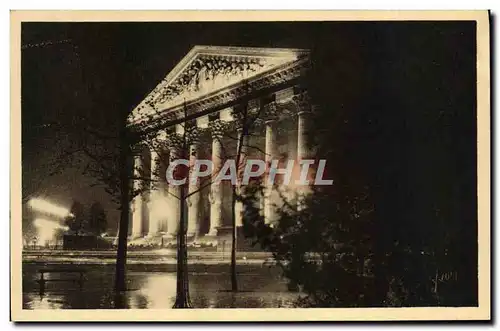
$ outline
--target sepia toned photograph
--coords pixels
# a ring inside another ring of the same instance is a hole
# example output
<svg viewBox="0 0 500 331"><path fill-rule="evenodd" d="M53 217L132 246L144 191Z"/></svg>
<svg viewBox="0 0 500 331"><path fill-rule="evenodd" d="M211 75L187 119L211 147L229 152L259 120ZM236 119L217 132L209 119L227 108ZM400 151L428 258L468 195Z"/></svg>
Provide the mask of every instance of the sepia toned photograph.
<svg viewBox="0 0 500 331"><path fill-rule="evenodd" d="M86 12L17 12L11 12L12 121L11 172L11 318L15 321L191 321L490 320L490 193L489 12L282 12Z"/></svg>

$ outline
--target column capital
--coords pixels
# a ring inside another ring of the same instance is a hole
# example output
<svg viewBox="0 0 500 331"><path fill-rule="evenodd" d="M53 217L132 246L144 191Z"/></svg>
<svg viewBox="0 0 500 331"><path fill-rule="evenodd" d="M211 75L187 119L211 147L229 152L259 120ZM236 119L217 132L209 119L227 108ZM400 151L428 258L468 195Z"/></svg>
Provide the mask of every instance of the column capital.
<svg viewBox="0 0 500 331"><path fill-rule="evenodd" d="M302 114L311 112L310 96L309 95L306 90L303 90L293 96L292 99L293 103L295 104L297 108L297 112L299 115Z"/></svg>
<svg viewBox="0 0 500 331"><path fill-rule="evenodd" d="M153 148L159 150L164 149L168 147L168 135L167 130L163 129L161 129L149 135L148 145L150 145L150 149Z"/></svg>
<svg viewBox="0 0 500 331"><path fill-rule="evenodd" d="M171 149L181 148L183 144L183 136L177 133L170 133L167 137L167 144L170 150Z"/></svg>
<svg viewBox="0 0 500 331"><path fill-rule="evenodd" d="M188 145L195 145L199 143L200 139L200 130L195 126L190 128L189 128L186 133L187 137L186 136Z"/></svg>
<svg viewBox="0 0 500 331"><path fill-rule="evenodd" d="M209 123L210 132L212 136L212 138L222 138L223 135L226 130L227 124L221 120L219 119L217 119Z"/></svg>
<svg viewBox="0 0 500 331"><path fill-rule="evenodd" d="M263 108L264 111L263 116L263 120L265 124L268 124L273 122L277 120L278 116L277 105L275 101L265 104Z"/></svg>

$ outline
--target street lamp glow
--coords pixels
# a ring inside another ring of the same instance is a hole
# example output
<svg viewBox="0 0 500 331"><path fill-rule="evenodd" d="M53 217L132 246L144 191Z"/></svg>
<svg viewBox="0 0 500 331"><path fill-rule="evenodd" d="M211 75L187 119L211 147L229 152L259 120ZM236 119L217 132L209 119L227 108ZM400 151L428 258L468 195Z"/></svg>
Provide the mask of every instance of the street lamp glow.
<svg viewBox="0 0 500 331"><path fill-rule="evenodd" d="M67 226L64 226L55 221L45 219L41 218L36 218L33 223L37 230L38 237L41 243L45 243L54 239L55 234L56 230L60 229L66 231L69 229Z"/></svg>
<svg viewBox="0 0 500 331"><path fill-rule="evenodd" d="M34 209L41 212L54 215L63 218L71 215L68 209L64 208L65 207L58 206L47 201L39 198L34 198L29 201L29 205Z"/></svg>

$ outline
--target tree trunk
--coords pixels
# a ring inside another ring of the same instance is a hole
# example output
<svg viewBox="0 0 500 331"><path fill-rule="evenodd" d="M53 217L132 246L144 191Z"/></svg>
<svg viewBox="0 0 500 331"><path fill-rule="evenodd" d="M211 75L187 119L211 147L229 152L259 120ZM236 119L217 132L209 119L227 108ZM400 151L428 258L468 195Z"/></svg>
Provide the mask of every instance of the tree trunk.
<svg viewBox="0 0 500 331"><path fill-rule="evenodd" d="M127 247L127 243L129 220L129 165L127 160L129 147L124 136L120 152L120 179L119 177L120 185L120 215L117 252L115 275L115 292L126 291L126 269Z"/></svg>
<svg viewBox="0 0 500 331"><path fill-rule="evenodd" d="M232 216L232 234L231 257L231 277L232 291L237 293L238 289L237 283L236 262L236 247L237 243L236 240L237 236L236 219L236 212L235 208L236 198L236 190L234 185L232 191L233 193L231 210Z"/></svg>
<svg viewBox="0 0 500 331"><path fill-rule="evenodd" d="M186 183L182 185L181 184L179 201L180 207L179 227L177 235L177 270L176 299L173 308L192 308L189 295L189 286L187 260L187 228L186 205L186 194L187 186L189 182L188 178L189 172L188 168L187 172L183 174L186 179ZM188 154L188 146L187 142L186 131L184 131L182 139L183 139L182 146L181 158L185 158ZM184 118L186 119L187 115L187 110L184 104ZM186 121L184 123L184 127L186 127Z"/></svg>
<svg viewBox="0 0 500 331"><path fill-rule="evenodd" d="M231 218L232 218L232 233L231 256L231 288L234 293L238 291L237 279L236 262L237 240L236 213L236 199L238 195L241 199L242 191L241 185L237 193L237 189L233 184L232 191ZM241 133L238 137L237 146L236 161L237 175L239 178L239 173L241 160L241 156L243 148L243 143L245 142L245 138L248 134L248 103L243 110L242 124ZM240 180L238 177L238 181Z"/></svg>
<svg viewBox="0 0 500 331"><path fill-rule="evenodd" d="M238 291L237 281L236 262L237 238L236 215L236 202L238 194L241 198L241 186L237 193L237 187L233 185L232 190L231 218L232 220L232 233L231 256L231 286L233 293ZM239 177L239 173L241 158L242 146L246 132L244 127L242 133L238 138L237 150L236 159L237 176ZM243 122L245 127L246 117L246 113L245 111ZM238 177L238 181L240 180Z"/></svg>
<svg viewBox="0 0 500 331"><path fill-rule="evenodd" d="M185 207L186 209L185 196L185 185L182 185L180 192L180 213L179 228L177 236L177 275L176 298L173 308L192 308L189 293L189 285L188 274L187 259L186 226Z"/></svg>

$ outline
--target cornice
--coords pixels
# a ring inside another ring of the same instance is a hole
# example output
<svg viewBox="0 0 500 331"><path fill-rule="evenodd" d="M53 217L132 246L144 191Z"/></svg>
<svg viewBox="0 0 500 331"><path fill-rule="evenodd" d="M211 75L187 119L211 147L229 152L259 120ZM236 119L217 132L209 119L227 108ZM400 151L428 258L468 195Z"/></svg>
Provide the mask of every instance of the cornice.
<svg viewBox="0 0 500 331"><path fill-rule="evenodd" d="M166 77L133 111L129 119L129 125L137 125L164 117L170 117L186 104L188 108L188 113L192 113L191 107L199 107L202 111L218 102L223 102L245 93L245 88L256 90L276 84L295 77L296 69L304 66L308 61L308 51L299 49L202 46L195 46L174 68ZM181 99L185 93L191 100ZM206 88L212 81L214 88ZM215 84L217 79L219 84Z"/></svg>
<svg viewBox="0 0 500 331"><path fill-rule="evenodd" d="M221 104L225 104L243 97L251 92L267 89L280 85L304 75L309 66L309 58L304 58L293 62L284 64L268 71L259 74L247 80L243 80L237 83L182 104L160 111L156 111L148 116L142 118L137 121L130 122L130 125L139 126L158 121L168 121L193 115L197 113L206 111Z"/></svg>

